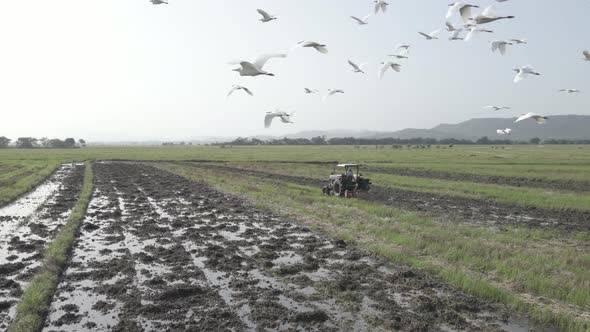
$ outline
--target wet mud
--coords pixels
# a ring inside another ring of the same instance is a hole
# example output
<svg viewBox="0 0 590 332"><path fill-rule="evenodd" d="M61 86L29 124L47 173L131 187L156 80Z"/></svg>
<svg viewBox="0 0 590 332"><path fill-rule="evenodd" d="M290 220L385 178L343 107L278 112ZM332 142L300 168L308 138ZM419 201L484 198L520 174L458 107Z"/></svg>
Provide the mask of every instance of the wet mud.
<svg viewBox="0 0 590 332"><path fill-rule="evenodd" d="M327 238L304 227L254 207L235 197L222 194L206 184L194 182L143 164L119 163L95 163L95 191L69 264L52 303L44 331L265 331L269 330L342 331L494 331L498 330L525 331L531 327L525 323L516 323L501 309L455 290L422 273L403 266L394 266L368 252L357 249L343 241Z"/></svg>
<svg viewBox="0 0 590 332"><path fill-rule="evenodd" d="M29 193L12 203L0 209L0 332L6 328L10 320L14 318L16 304L24 290L39 268L42 261L43 253L47 245L55 236L59 229L66 221L79 196L83 180L83 165L65 165L60 168L46 181Z"/></svg>
<svg viewBox="0 0 590 332"><path fill-rule="evenodd" d="M368 194L359 196L360 199L392 205L408 211L415 211L427 213L439 217L450 217L444 219L460 220L473 225L500 227L508 225L515 226L551 228L556 228L568 231L590 231L590 212L567 210L558 210L533 207L526 207L499 202L492 200L463 198L436 194L410 191L384 187L374 184ZM213 169L245 175L255 176L295 183L308 186L318 187L318 193L327 182L317 179L279 174L224 165L202 164L186 164L192 166Z"/></svg>

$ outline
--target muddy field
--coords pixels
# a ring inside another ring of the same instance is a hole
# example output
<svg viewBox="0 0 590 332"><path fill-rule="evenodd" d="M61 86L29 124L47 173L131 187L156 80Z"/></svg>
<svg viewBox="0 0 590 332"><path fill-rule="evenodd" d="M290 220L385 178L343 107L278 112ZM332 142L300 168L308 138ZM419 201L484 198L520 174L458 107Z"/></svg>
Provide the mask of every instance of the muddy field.
<svg viewBox="0 0 590 332"><path fill-rule="evenodd" d="M426 212L436 216L441 216L453 220L462 220L470 224L486 226L494 226L511 225L533 227L545 227L558 228L566 230L585 231L590 230L590 213L578 211L564 211L531 207L525 207L498 202L491 200L483 200L463 198L389 188L373 185L369 194L360 196L361 199L389 204L410 211ZM194 164L190 166L205 168L213 168L237 174L254 176L290 182L308 186L317 187L319 192L326 182L318 179L284 175L223 165L203 164Z"/></svg>
<svg viewBox="0 0 590 332"><path fill-rule="evenodd" d="M71 260L52 304L44 331L117 330L135 331L148 330L168 331L187 330L195 331L226 330L243 331L286 330L335 331L339 330L492 331L498 330L525 331L529 326L524 323L517 324L499 309L448 287L424 274L405 267L388 265L384 260L350 246L345 242L324 237L306 228L248 205L236 198L221 194L210 187L158 170L147 165L123 163L96 163L95 168L95 191Z"/></svg>
<svg viewBox="0 0 590 332"><path fill-rule="evenodd" d="M367 167L367 171L403 176L438 179L456 181L462 181L480 183L512 186L519 187L524 187L543 188L555 190L563 190L579 192L590 192L590 183L581 181L566 180L552 181L544 181L521 177L515 177L497 176L477 174L461 173L452 173L430 170L419 169L399 168Z"/></svg>
<svg viewBox="0 0 590 332"><path fill-rule="evenodd" d="M64 165L57 171L44 183L28 194L11 204L0 209L0 331L4 330L10 320L14 317L16 304L23 291L40 266L44 249L48 243L52 240L59 229L66 221L80 193L83 179L83 165L74 166Z"/></svg>

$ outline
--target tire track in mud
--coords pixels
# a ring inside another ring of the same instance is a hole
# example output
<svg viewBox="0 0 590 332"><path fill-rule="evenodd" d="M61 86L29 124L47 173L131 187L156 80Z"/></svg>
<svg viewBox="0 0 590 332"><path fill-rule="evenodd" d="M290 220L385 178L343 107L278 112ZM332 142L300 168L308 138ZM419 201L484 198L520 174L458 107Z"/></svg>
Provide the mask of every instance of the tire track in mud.
<svg viewBox="0 0 590 332"><path fill-rule="evenodd" d="M0 209L0 330L7 328L9 321L13 319L15 314L16 304L25 289L40 267L45 249L60 229L67 221L72 209L80 194L82 186L84 165L63 165L46 181L29 193L12 203Z"/></svg>
<svg viewBox="0 0 590 332"><path fill-rule="evenodd" d="M464 198L421 192L417 192L384 187L372 184L369 194L359 196L360 199L391 205L407 210L425 212L438 216L450 216L452 221L457 218L471 224L481 226L498 226L507 225L533 227L557 228L569 231L590 231L590 212L563 210L546 209L534 207L526 207L498 202L493 200L485 200ZM189 163L190 166L225 171L237 174L256 176L299 184L308 186L317 187L319 192L326 182L318 179L286 175L231 166L210 164L204 165Z"/></svg>
<svg viewBox="0 0 590 332"><path fill-rule="evenodd" d="M232 330L236 331L291 330L328 331L353 330L507 330L524 327L505 323L505 316L497 308L455 290L422 273L403 267L389 265L385 260L349 246L345 242L324 238L303 227L255 208L234 197L222 194L205 184L193 182L146 165L124 163L96 163L95 168L95 191L69 266L52 304L45 331L108 330Z"/></svg>
<svg viewBox="0 0 590 332"><path fill-rule="evenodd" d="M417 169L401 168L367 167L367 171L371 172L395 175L433 179L437 179L455 181L462 181L489 184L513 186L516 187L524 187L541 188L555 190L562 190L578 192L590 192L590 183L588 182L570 180L548 181L544 181L525 178L502 176L497 176L477 174L461 173L453 173L440 171Z"/></svg>

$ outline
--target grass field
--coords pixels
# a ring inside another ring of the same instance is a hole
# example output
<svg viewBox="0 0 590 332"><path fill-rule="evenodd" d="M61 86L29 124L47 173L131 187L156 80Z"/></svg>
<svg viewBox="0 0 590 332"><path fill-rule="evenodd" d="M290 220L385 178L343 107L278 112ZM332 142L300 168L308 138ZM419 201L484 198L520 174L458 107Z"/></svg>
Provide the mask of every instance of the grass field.
<svg viewBox="0 0 590 332"><path fill-rule="evenodd" d="M560 227L560 216L588 216L590 208L590 146L512 146L497 150L487 146L460 146L425 149L355 148L347 146L325 147L195 147L102 147L72 150L0 150L0 205L12 200L46 177L62 162L104 160L160 161L154 166L190 179L210 183L223 192L240 196L260 206L376 252L392 261L421 269L471 294L510 306L522 314L540 321L558 324L562 330L588 331L590 324L590 226L578 223L575 228ZM510 213L523 214L537 210L552 215L556 226L545 226L487 223L485 215L474 221L472 215L453 213L457 206L442 202L442 209L416 208L384 200L349 200L322 196L318 185L332 172L328 162L354 162L366 165L364 173L380 188L405 193L416 193L437 202L437 197L451 197L456 202L478 202L482 206L493 204L511 209ZM189 161L209 161L213 168ZM292 177L306 179L310 182L293 182Z"/></svg>

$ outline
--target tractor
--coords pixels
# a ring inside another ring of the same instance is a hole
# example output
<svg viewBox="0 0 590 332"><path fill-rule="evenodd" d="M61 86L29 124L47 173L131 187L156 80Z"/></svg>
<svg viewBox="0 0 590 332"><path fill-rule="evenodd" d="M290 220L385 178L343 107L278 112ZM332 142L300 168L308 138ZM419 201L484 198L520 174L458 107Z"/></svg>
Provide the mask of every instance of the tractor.
<svg viewBox="0 0 590 332"><path fill-rule="evenodd" d="M344 173L338 174L335 167L327 182L329 182L322 189L322 194L328 196L332 194L336 196L349 198L356 197L358 193L367 193L370 189L371 182L368 178L364 178L359 171L361 165L355 164L339 164L337 167L343 169Z"/></svg>

